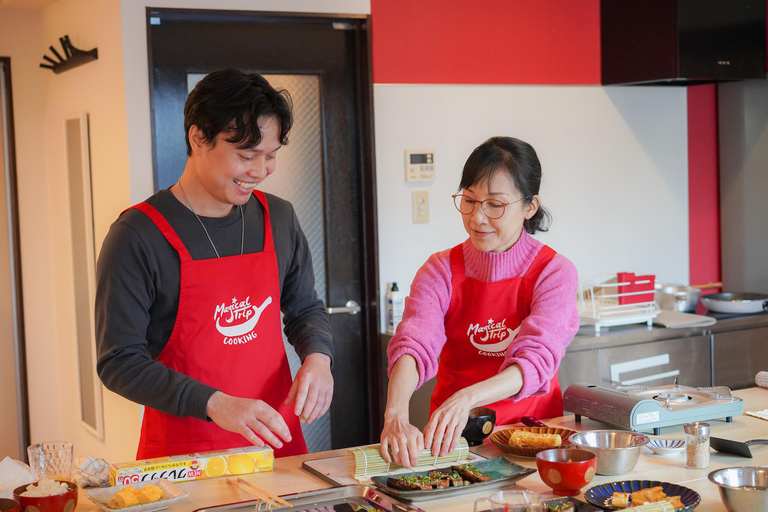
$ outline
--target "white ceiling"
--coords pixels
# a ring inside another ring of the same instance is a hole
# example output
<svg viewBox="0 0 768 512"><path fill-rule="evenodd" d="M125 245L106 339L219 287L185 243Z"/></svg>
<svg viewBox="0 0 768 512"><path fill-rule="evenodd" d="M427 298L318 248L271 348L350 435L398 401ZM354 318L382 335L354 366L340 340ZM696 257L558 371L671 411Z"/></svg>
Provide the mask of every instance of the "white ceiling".
<svg viewBox="0 0 768 512"><path fill-rule="evenodd" d="M57 1L58 0L0 0L0 9L13 9L36 10L40 10Z"/></svg>

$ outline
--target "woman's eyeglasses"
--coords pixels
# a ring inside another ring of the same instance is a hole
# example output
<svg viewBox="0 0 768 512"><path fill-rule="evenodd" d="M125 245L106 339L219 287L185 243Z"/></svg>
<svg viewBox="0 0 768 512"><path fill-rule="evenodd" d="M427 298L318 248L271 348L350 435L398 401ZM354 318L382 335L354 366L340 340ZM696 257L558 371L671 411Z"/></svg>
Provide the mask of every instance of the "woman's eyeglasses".
<svg viewBox="0 0 768 512"><path fill-rule="evenodd" d="M459 212L464 215L470 215L474 212L477 205L480 205L481 210L486 217L490 219L496 219L500 218L504 215L506 207L526 199L525 197L509 203L500 201L496 199L487 199L480 201L474 199L464 194L456 194L452 196L454 200L454 205Z"/></svg>

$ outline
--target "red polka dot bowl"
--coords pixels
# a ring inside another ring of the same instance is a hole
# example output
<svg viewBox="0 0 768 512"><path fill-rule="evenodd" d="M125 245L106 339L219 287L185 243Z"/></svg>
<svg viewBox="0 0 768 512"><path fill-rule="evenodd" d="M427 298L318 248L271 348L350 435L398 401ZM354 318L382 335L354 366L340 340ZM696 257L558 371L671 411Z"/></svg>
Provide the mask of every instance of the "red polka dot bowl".
<svg viewBox="0 0 768 512"><path fill-rule="evenodd" d="M61 494L40 497L26 496L22 496L29 484L18 487L13 492L14 499L19 502L20 506L19 508L20 512L74 512L78 499L78 486L74 483L69 481L56 479L56 482L67 484L67 491ZM40 482L35 482L36 486Z"/></svg>
<svg viewBox="0 0 768 512"><path fill-rule="evenodd" d="M541 478L545 484L552 488L554 493L561 496L575 496L579 494L581 489L591 482L595 474L597 462L596 454L588 451L579 449L557 448L542 451L536 454L536 464Z"/></svg>

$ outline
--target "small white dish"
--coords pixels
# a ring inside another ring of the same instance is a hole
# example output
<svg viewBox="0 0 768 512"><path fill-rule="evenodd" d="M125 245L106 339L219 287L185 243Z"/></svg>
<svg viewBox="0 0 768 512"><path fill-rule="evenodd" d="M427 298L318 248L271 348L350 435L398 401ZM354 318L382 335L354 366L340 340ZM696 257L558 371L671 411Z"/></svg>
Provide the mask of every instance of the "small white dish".
<svg viewBox="0 0 768 512"><path fill-rule="evenodd" d="M685 448L685 441L681 439L668 439L659 438L655 439L651 439L646 446L658 455L666 456L682 452Z"/></svg>
<svg viewBox="0 0 768 512"><path fill-rule="evenodd" d="M190 494L176 485L163 478L152 480L90 490L86 490L85 494L104 511L123 510L134 512L146 512L160 510L166 508L171 504L186 498ZM139 490L150 484L155 484L163 491L164 495L160 500L154 502L126 507L122 509L109 509L108 502L115 493L130 485Z"/></svg>

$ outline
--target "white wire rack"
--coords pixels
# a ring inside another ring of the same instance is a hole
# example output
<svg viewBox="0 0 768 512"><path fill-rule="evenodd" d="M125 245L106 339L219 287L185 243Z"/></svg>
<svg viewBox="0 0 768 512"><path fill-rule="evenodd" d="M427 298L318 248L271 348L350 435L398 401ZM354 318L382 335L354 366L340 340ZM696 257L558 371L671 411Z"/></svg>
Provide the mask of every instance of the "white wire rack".
<svg viewBox="0 0 768 512"><path fill-rule="evenodd" d="M586 323L594 324L595 330L599 334L601 327L645 323L651 327L654 318L659 314L659 307L653 299L654 280L652 275L649 279L618 282L617 273L592 272L579 274L579 316ZM643 288L639 291L625 291L635 288Z"/></svg>

